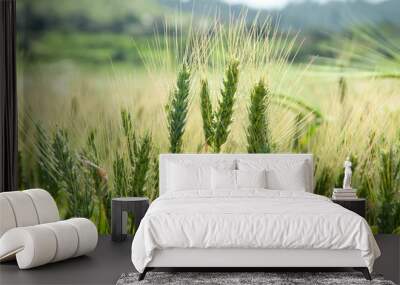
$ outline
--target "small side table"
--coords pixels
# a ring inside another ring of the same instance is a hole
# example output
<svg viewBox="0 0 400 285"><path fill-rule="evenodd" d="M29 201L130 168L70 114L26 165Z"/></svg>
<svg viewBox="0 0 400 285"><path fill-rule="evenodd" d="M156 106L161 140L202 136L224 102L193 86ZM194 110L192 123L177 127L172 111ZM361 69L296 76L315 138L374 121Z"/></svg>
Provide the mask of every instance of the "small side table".
<svg viewBox="0 0 400 285"><path fill-rule="evenodd" d="M134 217L135 228L137 229L149 206L149 199L145 197L122 197L118 198L113 198L111 207L112 225L111 229L112 233L112 241L122 241L126 239L127 235L127 228L126 230L128 216L127 215L128 212L133 213Z"/></svg>
<svg viewBox="0 0 400 285"><path fill-rule="evenodd" d="M353 199L341 199L343 200L337 199L332 199L333 202L340 205L345 208L356 213L364 218L366 217L366 199L362 198L355 198Z"/></svg>

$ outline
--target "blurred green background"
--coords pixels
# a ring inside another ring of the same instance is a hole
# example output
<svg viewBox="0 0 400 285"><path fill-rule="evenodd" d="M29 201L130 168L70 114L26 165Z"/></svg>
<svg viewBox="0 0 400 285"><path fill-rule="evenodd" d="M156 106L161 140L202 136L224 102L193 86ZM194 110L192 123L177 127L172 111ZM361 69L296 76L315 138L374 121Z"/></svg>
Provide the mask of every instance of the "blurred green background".
<svg viewBox="0 0 400 285"><path fill-rule="evenodd" d="M108 66L112 63L137 66L143 64L135 46L143 48L152 40L155 32L164 33L166 20L172 23L182 20L197 25L207 25L207 17L210 22L217 16L223 21L228 21L229 15L240 14L243 8L248 9L247 20L252 23L257 15L261 23L267 17L272 17L282 30L291 30L293 34L299 33L304 42L300 52L296 57L296 61L307 61L312 56L332 56L331 46L337 44L337 38L347 34L357 26L372 25L392 37L400 37L400 1L391 0L374 3L362 1L332 1L324 4L308 1L288 5L281 10L258 10L240 5L232 5L216 0L191 1L165 0L43 0L17 0L17 21L19 56L25 62L53 62L67 59L83 65L98 67L104 65Z"/></svg>

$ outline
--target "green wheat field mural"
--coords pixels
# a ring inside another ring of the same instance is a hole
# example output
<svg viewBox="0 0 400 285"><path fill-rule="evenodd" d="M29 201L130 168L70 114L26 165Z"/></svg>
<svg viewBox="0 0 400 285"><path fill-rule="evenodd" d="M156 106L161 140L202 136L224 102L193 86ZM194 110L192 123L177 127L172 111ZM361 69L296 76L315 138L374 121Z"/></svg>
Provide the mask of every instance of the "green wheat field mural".
<svg viewBox="0 0 400 285"><path fill-rule="evenodd" d="M51 1L18 1L19 12L28 15L17 24L21 33L18 42L18 72L20 189L39 187L48 190L56 200L63 217L81 216L93 219L100 233L110 233L111 198L121 196L146 196L153 200L158 197L158 154L167 153L313 153L315 162L315 193L330 196L335 186L340 187L343 179L343 162L349 155L353 164L353 184L359 196L368 198L367 219L375 233L400 233L400 35L394 36L390 30L371 25L356 25L330 38L316 39L314 48L299 31L281 28L277 19L260 15L252 16L245 10L227 15L212 13L200 17L182 9L167 13L154 1L119 1L122 7L98 20L90 12L90 1L81 1L81 15L76 13L74 4L59 10ZM41 4L54 12L53 24L38 22ZM59 26L56 17L64 19L76 15L82 22L80 27ZM153 24L148 24L132 10L135 5L147 13L153 13ZM316 45L321 53L314 56Z"/></svg>

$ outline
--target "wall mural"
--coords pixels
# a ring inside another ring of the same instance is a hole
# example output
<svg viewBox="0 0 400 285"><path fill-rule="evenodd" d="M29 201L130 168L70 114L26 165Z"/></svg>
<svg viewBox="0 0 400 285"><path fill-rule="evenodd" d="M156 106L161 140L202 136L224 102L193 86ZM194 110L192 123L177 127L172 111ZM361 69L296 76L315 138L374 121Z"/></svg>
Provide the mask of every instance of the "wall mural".
<svg viewBox="0 0 400 285"><path fill-rule="evenodd" d="M116 196L147 196L154 200L158 195L158 154L167 152L230 153L250 153L307 152L315 154L315 193L331 197L334 186L341 187L343 180L343 161L350 156L353 171L352 184L359 197L368 197L367 218L374 232L400 234L400 34L394 24L367 24L346 22L345 26L332 31L328 24L322 32L305 25L302 31L287 28L288 22L262 12L255 16L254 10L233 9L221 2L216 13L211 0L208 7L189 8L189 1L177 6L177 1L82 1L18 0L17 4L18 34L18 70L20 189L38 187L48 190L56 200L63 217L81 216L91 218L102 234L110 232L110 200Z"/></svg>

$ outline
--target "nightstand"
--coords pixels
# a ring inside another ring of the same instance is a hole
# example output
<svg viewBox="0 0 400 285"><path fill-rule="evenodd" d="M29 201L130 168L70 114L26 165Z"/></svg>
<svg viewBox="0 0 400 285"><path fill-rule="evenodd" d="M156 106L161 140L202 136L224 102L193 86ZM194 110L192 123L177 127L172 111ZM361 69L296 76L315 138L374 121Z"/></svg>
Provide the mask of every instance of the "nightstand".
<svg viewBox="0 0 400 285"><path fill-rule="evenodd" d="M362 198L356 198L354 199L345 199L341 200L337 199L332 199L333 202L342 206L343 207L356 213L364 218L366 217L366 199Z"/></svg>
<svg viewBox="0 0 400 285"><path fill-rule="evenodd" d="M112 241L122 241L126 239L127 233L127 229L126 229L128 217L128 212L133 213L134 217L135 228L137 229L149 206L149 199L145 197L122 197L118 198L113 198L111 207L112 212L111 217L112 215Z"/></svg>

